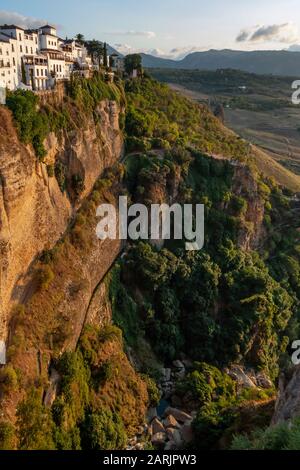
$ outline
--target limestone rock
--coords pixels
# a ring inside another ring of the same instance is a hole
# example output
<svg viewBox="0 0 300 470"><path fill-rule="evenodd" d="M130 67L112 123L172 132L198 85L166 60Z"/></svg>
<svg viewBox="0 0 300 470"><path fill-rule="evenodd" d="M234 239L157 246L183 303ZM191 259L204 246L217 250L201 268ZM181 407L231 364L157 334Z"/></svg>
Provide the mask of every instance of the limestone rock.
<svg viewBox="0 0 300 470"><path fill-rule="evenodd" d="M154 435L159 433L163 433L165 432L165 428L164 427L160 420L158 418L154 418L151 425L152 429L152 434Z"/></svg>
<svg viewBox="0 0 300 470"><path fill-rule="evenodd" d="M180 427L179 423L178 422L174 417L173 415L169 415L164 421L164 424L165 428L175 428L179 429Z"/></svg>
<svg viewBox="0 0 300 470"><path fill-rule="evenodd" d="M183 439L186 444L188 444L192 442L194 438L192 427L192 422L190 421L191 422L187 422L181 427L180 432Z"/></svg>
<svg viewBox="0 0 300 470"><path fill-rule="evenodd" d="M148 423L151 423L153 420L154 419L158 417L157 409L154 407L150 408L149 408L147 412L147 419Z"/></svg>
<svg viewBox="0 0 300 470"><path fill-rule="evenodd" d="M167 436L170 441L175 443L175 444L177 448L181 448L183 445L184 444L183 439L179 430L171 428L168 428L167 431Z"/></svg>
<svg viewBox="0 0 300 470"><path fill-rule="evenodd" d="M177 449L176 443L173 441L168 441L165 446L164 450L167 451L173 451Z"/></svg>
<svg viewBox="0 0 300 470"><path fill-rule="evenodd" d="M232 365L227 374L241 386L245 388L256 388L256 387L255 383L251 380L240 365Z"/></svg>
<svg viewBox="0 0 300 470"><path fill-rule="evenodd" d="M151 441L154 446L159 447L164 447L165 443L167 439L167 436L165 432L161 432L159 433L155 433L157 434L153 435Z"/></svg>
<svg viewBox="0 0 300 470"><path fill-rule="evenodd" d="M263 373L260 373L256 375L257 382L258 386L265 389L269 389L273 387L273 384L271 380L267 375Z"/></svg>
<svg viewBox="0 0 300 470"><path fill-rule="evenodd" d="M188 421L192 420L192 416L178 409L170 407L168 407L165 412L165 416L167 417L171 415L179 422L184 423L187 421Z"/></svg>

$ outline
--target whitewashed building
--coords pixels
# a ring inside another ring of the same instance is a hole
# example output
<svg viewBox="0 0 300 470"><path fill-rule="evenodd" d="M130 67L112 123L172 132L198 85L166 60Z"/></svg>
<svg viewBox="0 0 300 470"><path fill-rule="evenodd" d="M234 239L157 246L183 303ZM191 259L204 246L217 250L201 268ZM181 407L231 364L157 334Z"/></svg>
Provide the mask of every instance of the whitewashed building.
<svg viewBox="0 0 300 470"><path fill-rule="evenodd" d="M82 75L88 75L89 70L92 69L92 61L89 56L86 47L74 40L64 40L58 37L56 28L50 25L46 25L36 30L25 30L15 25L4 25L0 27L0 86L13 90L24 85L29 87L34 90L43 90L51 88L56 81L69 79L73 71L82 71Z"/></svg>

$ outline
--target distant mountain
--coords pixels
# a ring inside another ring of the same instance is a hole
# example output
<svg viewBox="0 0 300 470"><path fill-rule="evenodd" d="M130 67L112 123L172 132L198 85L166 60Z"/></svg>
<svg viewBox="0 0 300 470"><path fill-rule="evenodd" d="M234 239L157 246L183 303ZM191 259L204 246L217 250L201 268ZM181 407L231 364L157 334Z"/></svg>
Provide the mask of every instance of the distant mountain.
<svg viewBox="0 0 300 470"><path fill-rule="evenodd" d="M109 55L116 54L117 54L121 57L123 57L123 54L119 53L118 51L108 44L107 45L107 51Z"/></svg>
<svg viewBox="0 0 300 470"><path fill-rule="evenodd" d="M154 57L146 54L142 54L143 66L147 68L165 68L188 69L211 70L216 70L222 68L236 69L257 74L270 74L286 76L300 76L300 51L246 51L224 50L210 50L205 52L197 52L189 54L183 59L178 61Z"/></svg>
<svg viewBox="0 0 300 470"><path fill-rule="evenodd" d="M146 68L183 68L177 66L183 61L176 61L171 59L167 59L161 58L147 54L143 53L141 54L142 58L143 66Z"/></svg>

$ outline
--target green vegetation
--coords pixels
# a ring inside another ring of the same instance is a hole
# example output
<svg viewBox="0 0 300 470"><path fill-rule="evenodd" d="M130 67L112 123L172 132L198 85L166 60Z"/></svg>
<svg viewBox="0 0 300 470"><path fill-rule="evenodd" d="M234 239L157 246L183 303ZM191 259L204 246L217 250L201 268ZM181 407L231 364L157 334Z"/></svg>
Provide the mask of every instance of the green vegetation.
<svg viewBox="0 0 300 470"><path fill-rule="evenodd" d="M21 450L103 450L124 449L127 441L144 415L148 397L145 384L133 371L122 350L122 333L116 326L108 326L103 329L87 326L82 335L78 349L74 352L65 352L52 365L59 375L59 391L51 408L43 403L43 389L40 384L27 390L26 396L18 406L16 429L7 423L0 421L0 448L5 449L17 448ZM11 365L2 370L1 381L11 388L11 383L16 381ZM151 403L157 403L159 396L158 390L151 379L147 377L147 381ZM125 404L131 407L126 409Z"/></svg>
<svg viewBox="0 0 300 470"><path fill-rule="evenodd" d="M44 146L45 139L51 131L57 134L66 129L82 127L82 114L86 115L91 114L97 120L96 108L101 100L107 99L116 101L120 104L124 104L124 94L120 84L119 86L105 82L104 77L100 74L95 74L93 78L88 80L83 78L75 78L67 85L66 96L63 103L59 106L55 107L48 105L41 105L37 95L30 91L18 90L14 92L9 92L6 101L7 106L11 110L18 129L21 141L26 144L32 144L37 157L42 161L46 154L46 150Z"/></svg>
<svg viewBox="0 0 300 470"><path fill-rule="evenodd" d="M195 435L195 440L194 445L203 450L215 447L225 431L233 425L240 412L239 408L251 401L258 402L262 402L268 400L274 396L274 390L246 389L238 389L237 383L230 378L227 374L212 366L205 363L194 363L195 370L186 377L186 379L177 386L177 395L182 396L188 392L192 401L198 404L199 410L196 418L193 423Z"/></svg>
<svg viewBox="0 0 300 470"><path fill-rule="evenodd" d="M129 75L135 70L137 70L139 72L141 72L142 68L142 59L140 54L130 54L125 57L124 62L125 72Z"/></svg>
<svg viewBox="0 0 300 470"><path fill-rule="evenodd" d="M266 429L254 431L250 436L244 435L236 436L233 442L232 447L233 450L260 450L275 451L282 450L291 451L300 449L300 424L299 419L295 419L292 423L283 423Z"/></svg>
<svg viewBox="0 0 300 470"><path fill-rule="evenodd" d="M8 353L13 364L1 369L0 380L2 394L17 393L22 381L14 359L24 350L41 342L46 352L51 352L51 367L60 374L58 392L53 405L43 405L43 391L47 390L45 374L37 379L35 389L29 389L18 407L16 429L0 422L0 446L4 448L34 449L93 450L123 449L144 419L147 406L156 406L160 399L160 392L154 380L158 376L157 357L165 365L185 354L194 362L190 372L177 386L176 394L182 399L187 396L198 411L194 421L195 447L205 449L216 448L225 435L231 446L232 434L247 432L234 440L234 448L289 447L298 445L296 423L293 428L296 437L282 440L269 430L253 433L243 423L243 408L252 403L258 407L272 401L274 390L244 390L224 371L232 362L266 373L275 384L280 368L288 367L289 344L300 331L299 303L300 287L300 257L299 238L291 194L263 176L247 161L248 145L225 128L208 110L173 93L167 87L147 78L126 82L128 108L125 117L126 144L130 152L124 162L105 172L73 221L64 240L53 249L42 253L36 272L37 291L28 305L15 307L10 326L14 334ZM103 327L86 326L75 351L66 348L72 325L59 308L66 293L63 286L68 282L70 296L78 294L86 282L83 270L69 274L68 269L74 270L75 261L86 259L95 223L95 209L100 200L110 201L121 192L128 195L130 202L157 203L170 201L205 205L205 248L201 251L190 252L185 250L184 240L169 240L159 249L144 241L129 243L125 254L107 276L106 285L114 324ZM104 83L97 75L92 81L76 80L71 83L67 100L72 122L76 124L74 109L83 111L81 115L97 120L96 104L103 98L126 102L121 89ZM66 170L62 162L57 162L54 171L62 192L67 187ZM123 336L126 346L140 365L141 376L132 369L124 352ZM79 173L70 181L76 197L84 190ZM267 427L270 415L266 411L258 425ZM232 157L234 164L223 158L210 158L209 153ZM24 132L30 136L25 119Z"/></svg>
<svg viewBox="0 0 300 470"><path fill-rule="evenodd" d="M205 106L198 105L171 91L168 87L148 78L144 78L126 82L126 89L128 105L126 117L127 147L129 151L136 150L147 150L151 148L161 148L161 141L174 145L184 146L188 145L207 153L221 153L225 156L234 157L238 159L244 159L248 153L248 148L245 142L229 132L226 132L217 119L209 111Z"/></svg>

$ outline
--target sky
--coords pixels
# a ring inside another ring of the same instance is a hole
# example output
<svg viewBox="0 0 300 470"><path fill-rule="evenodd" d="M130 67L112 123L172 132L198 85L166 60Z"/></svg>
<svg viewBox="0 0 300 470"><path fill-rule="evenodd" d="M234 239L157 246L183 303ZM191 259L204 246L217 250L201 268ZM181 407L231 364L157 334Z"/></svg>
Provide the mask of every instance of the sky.
<svg viewBox="0 0 300 470"><path fill-rule="evenodd" d="M123 53L144 52L163 57L179 59L191 52L212 49L223 49L227 48L245 50L280 49L300 49L300 29L299 0L138 0L51 0L47 2L40 0L0 0L0 23L14 23L24 27L37 27L46 22L57 25L60 37L71 37L80 32L88 39L97 39L105 41Z"/></svg>

